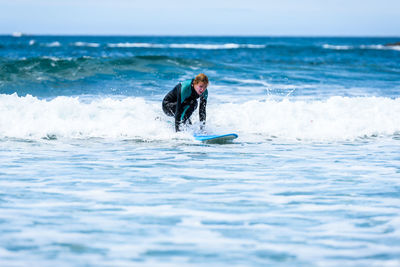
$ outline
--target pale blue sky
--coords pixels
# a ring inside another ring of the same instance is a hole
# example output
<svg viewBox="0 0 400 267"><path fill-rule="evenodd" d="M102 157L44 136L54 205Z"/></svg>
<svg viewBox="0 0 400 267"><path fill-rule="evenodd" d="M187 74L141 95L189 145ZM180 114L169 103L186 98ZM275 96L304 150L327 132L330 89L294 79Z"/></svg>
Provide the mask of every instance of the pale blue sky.
<svg viewBox="0 0 400 267"><path fill-rule="evenodd" d="M400 36L400 0L278 0L274 1L266 0L228 0L224 1L212 0L195 1L187 0L112 0L108 1L102 0L0 0L0 34L9 34L13 32L21 32L31 34L48 34L133 35L232 35L303 36Z"/></svg>

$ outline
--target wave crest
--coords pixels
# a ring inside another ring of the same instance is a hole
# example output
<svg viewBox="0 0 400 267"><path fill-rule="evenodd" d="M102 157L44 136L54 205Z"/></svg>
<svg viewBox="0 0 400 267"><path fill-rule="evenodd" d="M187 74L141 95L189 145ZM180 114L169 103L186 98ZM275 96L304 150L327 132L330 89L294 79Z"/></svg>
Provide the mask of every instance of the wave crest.
<svg viewBox="0 0 400 267"><path fill-rule="evenodd" d="M248 44L238 44L234 43L218 44L209 44L187 43L181 43L183 44L177 43L167 44L145 43L112 43L107 45L108 47L115 48L156 48L163 49L161 48L182 49L199 49L208 50L231 49L237 49L241 48L256 49L261 49L266 48L266 45Z"/></svg>
<svg viewBox="0 0 400 267"><path fill-rule="evenodd" d="M380 45L381 44L375 45L361 45L357 46L347 45L337 45L325 44L322 47L325 49L338 50L354 50L358 49L367 50L393 50L400 51L400 46L396 46Z"/></svg>

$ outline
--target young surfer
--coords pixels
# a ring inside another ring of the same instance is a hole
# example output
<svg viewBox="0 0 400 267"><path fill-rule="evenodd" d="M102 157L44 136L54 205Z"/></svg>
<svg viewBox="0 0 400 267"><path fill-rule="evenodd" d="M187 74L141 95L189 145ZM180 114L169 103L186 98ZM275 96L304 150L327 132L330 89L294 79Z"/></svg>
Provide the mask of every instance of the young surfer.
<svg viewBox="0 0 400 267"><path fill-rule="evenodd" d="M173 116L175 119L175 129L177 132L181 130L182 125L191 124L190 117L196 109L198 105L198 100L200 97L199 118L201 123L200 128L203 129L205 125L206 117L206 108L208 93L207 87L209 83L208 78L205 74L201 73L193 79L184 81L177 84L164 98L162 103L162 107L165 114L169 116Z"/></svg>

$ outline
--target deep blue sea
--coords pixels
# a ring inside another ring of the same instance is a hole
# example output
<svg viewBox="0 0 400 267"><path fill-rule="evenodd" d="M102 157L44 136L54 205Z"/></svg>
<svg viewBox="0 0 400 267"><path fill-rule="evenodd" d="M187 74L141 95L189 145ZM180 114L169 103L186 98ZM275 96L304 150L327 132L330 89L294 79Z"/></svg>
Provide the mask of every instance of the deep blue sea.
<svg viewBox="0 0 400 267"><path fill-rule="evenodd" d="M190 37L0 36L0 266L312 266L400 266L400 45L386 45L400 42L400 38ZM210 78L206 131L210 133L237 133L239 138L228 144L204 144L193 139L199 125L197 111L193 116L193 124L183 132L175 133L172 119L164 115L161 108L162 98L179 82L191 78L203 72Z"/></svg>

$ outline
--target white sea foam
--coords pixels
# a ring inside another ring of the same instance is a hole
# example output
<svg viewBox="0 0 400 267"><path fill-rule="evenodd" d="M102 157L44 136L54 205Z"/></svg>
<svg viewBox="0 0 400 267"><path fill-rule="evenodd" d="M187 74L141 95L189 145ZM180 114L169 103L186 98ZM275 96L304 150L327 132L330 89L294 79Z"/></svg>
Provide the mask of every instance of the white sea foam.
<svg viewBox="0 0 400 267"><path fill-rule="evenodd" d="M161 44L143 43L131 43L125 42L127 43L112 43L108 44L108 47L115 48L165 48L166 46Z"/></svg>
<svg viewBox="0 0 400 267"><path fill-rule="evenodd" d="M271 84L273 83L268 83L267 81L259 79L243 79L233 78L227 77L229 78L224 78L224 80L229 81L236 82L242 85L252 85L261 86L266 88L275 89L290 90L302 88L312 88L313 86L308 84L298 85L289 84L277 83Z"/></svg>
<svg viewBox="0 0 400 267"><path fill-rule="evenodd" d="M367 136L392 135L400 132L400 99L394 99L379 97L359 97L355 98L341 97L332 97L324 101L297 101L293 102L288 100L278 101L251 101L240 104L224 104L212 109L210 113L210 120L216 128L230 129L249 134L258 134L274 136L292 139L327 140L344 140Z"/></svg>
<svg viewBox="0 0 400 267"><path fill-rule="evenodd" d="M57 41L53 42L44 44L44 46L49 47L60 47L61 45L61 43Z"/></svg>
<svg viewBox="0 0 400 267"><path fill-rule="evenodd" d="M400 46L395 46L379 45L361 45L360 48L362 49L366 49L383 50L396 50L400 51Z"/></svg>
<svg viewBox="0 0 400 267"><path fill-rule="evenodd" d="M219 49L237 49L241 47L241 45L239 44L227 43L229 44L170 44L169 47L172 48L176 48L195 49L216 50Z"/></svg>
<svg viewBox="0 0 400 267"><path fill-rule="evenodd" d="M215 105L209 104L207 126L210 131L239 132L245 139L253 136L274 136L285 139L328 140L343 140L374 136L399 134L400 130L400 99L394 99L379 97L350 98L344 97L332 97L324 101L276 101L272 100L264 101L254 100L243 103L231 103ZM158 140L167 140L177 137L173 130L172 120L164 115L158 102L149 102L141 98L128 97L121 100L106 98L85 102L76 97L58 97L52 100L41 100L31 96L21 97L14 95L0 95L0 137L23 138L90 138L94 137L103 138ZM197 116L193 116L194 124L197 120Z"/></svg>
<svg viewBox="0 0 400 267"><path fill-rule="evenodd" d="M52 61L64 61L62 60L70 61L75 60L71 57L65 57L65 58L50 56L45 56L41 57L44 59L48 59Z"/></svg>
<svg viewBox="0 0 400 267"><path fill-rule="evenodd" d="M107 46L114 48L162 48L185 49L200 49L207 50L230 49L248 48L253 49L261 49L266 47L265 45L249 44L237 44L233 43L219 44L207 44L185 43L181 44L177 43L167 44L145 43L111 43Z"/></svg>
<svg viewBox="0 0 400 267"><path fill-rule="evenodd" d="M72 44L73 46L82 47L99 47L100 45L99 43L95 43L81 42L76 42Z"/></svg>
<svg viewBox="0 0 400 267"><path fill-rule="evenodd" d="M58 97L49 101L41 100L31 96L19 97L15 94L11 95L0 95L0 136L5 137L28 138L36 139L45 137L70 138L89 138L93 137L106 138L130 138L153 139L169 139L173 133L172 126L165 121L155 119L161 115L160 105L148 103L141 98L128 98L121 100L115 100L107 98L86 103L81 102L79 98L65 97Z"/></svg>
<svg viewBox="0 0 400 267"><path fill-rule="evenodd" d="M228 78L225 78L226 81L230 81L235 82L242 84L252 84L256 85L271 86L271 84L263 80L257 79L243 79L227 77Z"/></svg>
<svg viewBox="0 0 400 267"><path fill-rule="evenodd" d="M379 45L362 45L358 46L342 45L337 45L325 44L322 46L324 49L341 50L351 50L356 49L375 50L395 50L400 51L400 46L390 46L378 44Z"/></svg>
<svg viewBox="0 0 400 267"><path fill-rule="evenodd" d="M323 47L325 49L341 50L347 50L354 49L354 47L353 46L343 45L336 45L324 44Z"/></svg>

